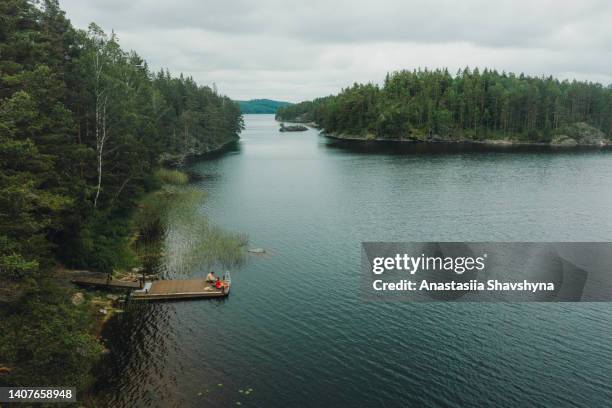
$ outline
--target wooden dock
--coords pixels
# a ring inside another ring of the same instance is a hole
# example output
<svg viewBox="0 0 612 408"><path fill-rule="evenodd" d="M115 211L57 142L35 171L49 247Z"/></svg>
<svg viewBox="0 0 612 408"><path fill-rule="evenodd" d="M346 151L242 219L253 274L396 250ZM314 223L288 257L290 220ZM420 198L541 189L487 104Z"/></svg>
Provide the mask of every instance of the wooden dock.
<svg viewBox="0 0 612 408"><path fill-rule="evenodd" d="M141 287L140 282L134 281L122 281L118 280L108 279L104 277L89 277L76 277L71 280L71 282L81 286L99 287L103 288L118 289L140 289Z"/></svg>
<svg viewBox="0 0 612 408"><path fill-rule="evenodd" d="M146 282L144 288L132 291L130 298L133 300L155 300L178 299L213 298L225 297L229 295L229 285L220 289L216 289L213 284L206 282L203 278L198 279L178 280L163 280Z"/></svg>
<svg viewBox="0 0 612 408"><path fill-rule="evenodd" d="M110 279L108 275L101 273L85 271L78 271L79 273L71 279L71 282L80 286L128 290L130 293L129 297L134 300L154 300L212 298L219 298L228 296L230 291L231 283L231 276L227 270L223 276L221 289L217 289L213 283L206 282L204 278L177 280L162 280L146 281L143 286L141 281L126 281L114 279Z"/></svg>

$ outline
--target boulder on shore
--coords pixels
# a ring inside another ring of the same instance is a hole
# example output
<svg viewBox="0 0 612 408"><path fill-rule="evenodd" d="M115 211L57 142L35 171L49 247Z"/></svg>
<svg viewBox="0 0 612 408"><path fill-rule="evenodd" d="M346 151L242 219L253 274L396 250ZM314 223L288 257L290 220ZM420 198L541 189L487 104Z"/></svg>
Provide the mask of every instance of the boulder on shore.
<svg viewBox="0 0 612 408"><path fill-rule="evenodd" d="M584 122L578 122L562 127L559 131L553 138L550 145L559 146L574 146L578 145L587 146L607 146L609 143L604 133L600 130Z"/></svg>
<svg viewBox="0 0 612 408"><path fill-rule="evenodd" d="M77 306L83 303L84 299L84 294L80 292L76 292L78 293L74 293L71 299L72 303L76 306Z"/></svg>
<svg viewBox="0 0 612 408"><path fill-rule="evenodd" d="M551 145L555 146L570 147L577 146L578 144L576 140L566 135L557 135L559 136L555 136L551 142Z"/></svg>
<svg viewBox="0 0 612 408"><path fill-rule="evenodd" d="M514 144L511 140L503 139L484 139L482 143L487 145L504 146L509 146Z"/></svg>

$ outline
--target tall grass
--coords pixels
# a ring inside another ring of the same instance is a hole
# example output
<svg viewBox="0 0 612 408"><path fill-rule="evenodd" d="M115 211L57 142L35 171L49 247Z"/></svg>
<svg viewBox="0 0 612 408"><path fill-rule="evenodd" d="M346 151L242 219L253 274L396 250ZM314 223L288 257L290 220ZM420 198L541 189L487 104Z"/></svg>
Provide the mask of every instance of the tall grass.
<svg viewBox="0 0 612 408"><path fill-rule="evenodd" d="M156 176L161 182L165 184L176 185L186 185L189 181L189 176L185 173L178 170L165 168L161 168L156 171Z"/></svg>
<svg viewBox="0 0 612 408"><path fill-rule="evenodd" d="M168 272L181 274L189 272L199 265L210 268L216 265L227 268L239 265L244 261L244 248L248 240L246 234L227 232L211 223L201 210L206 195L203 191L175 183L165 183L160 190L149 194L142 199L134 219L134 225L138 232L138 238L134 245L134 249L146 271L152 271L163 262ZM176 171L161 170L166 175Z"/></svg>
<svg viewBox="0 0 612 408"><path fill-rule="evenodd" d="M244 247L248 241L246 234L228 232L215 225L211 224L206 217L192 213L193 218L185 217L173 221L173 225L169 233L169 238L165 244L168 251L165 261L167 269L173 272L181 274L187 273L199 267L207 270L219 267L226 269L241 265L244 261Z"/></svg>
<svg viewBox="0 0 612 408"><path fill-rule="evenodd" d="M249 242L246 234L229 232L213 224L200 210L206 196L203 191L190 189L182 191L179 199L169 212L169 218L172 224L172 238L167 240L167 244L171 249L168 254L175 259L166 259L175 271L188 271L201 264L207 269L217 266L228 268L240 265L244 260L244 246Z"/></svg>

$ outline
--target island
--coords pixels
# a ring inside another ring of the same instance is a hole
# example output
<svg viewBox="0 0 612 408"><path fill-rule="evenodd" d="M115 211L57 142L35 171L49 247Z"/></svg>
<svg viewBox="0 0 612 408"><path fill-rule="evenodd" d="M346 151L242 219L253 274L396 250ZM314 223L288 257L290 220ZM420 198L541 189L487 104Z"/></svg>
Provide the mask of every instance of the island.
<svg viewBox="0 0 612 408"><path fill-rule="evenodd" d="M496 145L538 145L563 147L580 146L604 147L611 144L612 128L612 88L591 82L561 80L551 77L536 77L519 74L465 68L452 76L447 69L400 71L387 75L381 86L371 83L354 85L337 94L279 108L276 114L276 120L316 124L327 137L352 140L445 143L474 143Z"/></svg>
<svg viewBox="0 0 612 408"><path fill-rule="evenodd" d="M299 124L295 125L290 125L288 126L283 123L281 123L279 131L282 132L300 132L308 130L309 129L305 126Z"/></svg>

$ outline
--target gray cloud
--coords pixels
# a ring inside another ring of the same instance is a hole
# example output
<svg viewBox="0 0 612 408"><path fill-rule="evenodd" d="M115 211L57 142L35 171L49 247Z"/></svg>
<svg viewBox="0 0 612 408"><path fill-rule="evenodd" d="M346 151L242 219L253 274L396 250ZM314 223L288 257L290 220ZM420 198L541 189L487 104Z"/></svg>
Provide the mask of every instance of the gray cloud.
<svg viewBox="0 0 612 408"><path fill-rule="evenodd" d="M534 0L493 1L481 0L466 1L384 0L376 1L320 0L300 1L260 0L256 2L244 0L176 0L172 1L120 0L65 0L61 3L76 26L85 28L92 20L108 31L115 29L124 47L137 50L154 68L167 67L173 72L185 72L204 84L216 83L221 91L236 99L266 97L296 101L334 93L354 82L380 81L388 70L447 67L453 71L466 66L492 67L501 70L597 81L611 83L612 39L612 2L596 0L572 1Z"/></svg>

